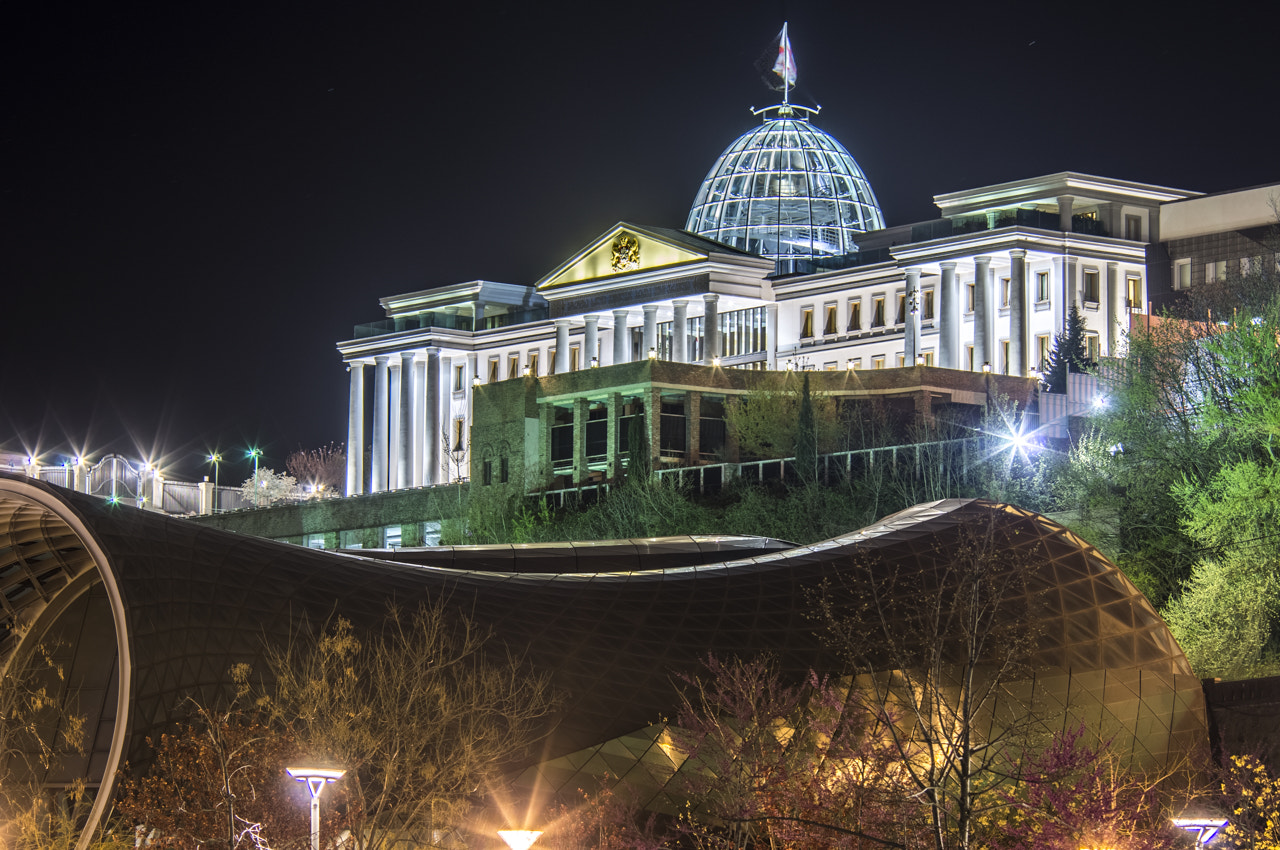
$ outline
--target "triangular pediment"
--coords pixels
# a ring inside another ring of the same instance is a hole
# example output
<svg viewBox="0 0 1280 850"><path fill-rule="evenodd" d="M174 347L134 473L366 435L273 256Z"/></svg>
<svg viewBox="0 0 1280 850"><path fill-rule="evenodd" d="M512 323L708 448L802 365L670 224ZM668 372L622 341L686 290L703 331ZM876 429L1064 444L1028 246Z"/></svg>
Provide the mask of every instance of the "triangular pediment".
<svg viewBox="0 0 1280 850"><path fill-rule="evenodd" d="M538 291L557 288L573 284L705 261L716 244L691 234L657 228L641 227L623 222L611 228L568 259L537 283ZM721 246L722 250L733 251L727 247Z"/></svg>

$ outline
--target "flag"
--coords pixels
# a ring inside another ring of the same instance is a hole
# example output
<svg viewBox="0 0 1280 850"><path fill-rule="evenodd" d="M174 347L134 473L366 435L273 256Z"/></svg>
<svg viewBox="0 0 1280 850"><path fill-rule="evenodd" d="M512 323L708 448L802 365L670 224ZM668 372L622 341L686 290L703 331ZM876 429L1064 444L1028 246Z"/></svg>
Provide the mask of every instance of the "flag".
<svg viewBox="0 0 1280 850"><path fill-rule="evenodd" d="M773 40L757 62L756 67L761 73L765 83L771 90L784 91L794 87L796 80L796 65L789 39L787 25L785 24L776 39Z"/></svg>

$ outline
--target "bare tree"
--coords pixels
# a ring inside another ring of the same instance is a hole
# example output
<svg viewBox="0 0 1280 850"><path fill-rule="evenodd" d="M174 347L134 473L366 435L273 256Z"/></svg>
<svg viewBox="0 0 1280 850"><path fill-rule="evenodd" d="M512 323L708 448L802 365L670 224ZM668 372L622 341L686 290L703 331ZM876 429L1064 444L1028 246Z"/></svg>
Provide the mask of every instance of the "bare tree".
<svg viewBox="0 0 1280 850"><path fill-rule="evenodd" d="M858 678L853 694L868 701L868 709L896 716L884 728L898 756L899 766L925 808L935 849L970 848L976 816L1005 804L999 794L1016 779L1014 763L1036 725L1032 707L1017 703L1006 686L1026 672L1038 638L1029 553L1013 546L1015 532L996 517L958 529L956 537L922 560L932 566L918 570L888 564L870 555L855 561L848 588L828 587L816 602L832 643L845 654Z"/></svg>
<svg viewBox="0 0 1280 850"><path fill-rule="evenodd" d="M301 483L309 496L313 498L321 498L327 495L341 496L345 486L346 476L346 452L344 448L331 443L327 446L310 450L301 449L289 455L286 461L286 470Z"/></svg>
<svg viewBox="0 0 1280 850"><path fill-rule="evenodd" d="M538 737L542 722L556 707L549 681L492 641L486 631L464 617L451 615L441 604L423 605L410 614L391 607L380 629L361 631L340 615L319 631L302 630L286 645L268 650L268 666L276 683L259 698L275 723L291 732L308 752L331 759L349 772L342 782L353 810L352 845L357 850L381 850L403 839L421 846L437 844L460 821L476 791L496 785L505 766L524 755Z"/></svg>

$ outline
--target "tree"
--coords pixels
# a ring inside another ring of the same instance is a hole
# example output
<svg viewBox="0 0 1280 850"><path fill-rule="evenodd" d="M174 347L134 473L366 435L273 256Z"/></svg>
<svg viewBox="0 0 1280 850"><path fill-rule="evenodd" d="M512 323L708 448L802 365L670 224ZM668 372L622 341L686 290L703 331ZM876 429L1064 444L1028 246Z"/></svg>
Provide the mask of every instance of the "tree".
<svg viewBox="0 0 1280 850"><path fill-rule="evenodd" d="M1030 588L1031 554L1014 546L1013 533L994 517L982 524L958 529L956 538L936 553L936 573L905 575L872 557L858 559L848 580L855 591L840 596L864 600L850 611L837 606L830 591L817 598L818 615L835 647L846 655L861 687L853 692L867 701L867 711L885 711L895 705L901 717L883 727L897 755L897 765L925 808L932 843L936 850L971 847L976 819L990 807L1002 805L1001 793L1010 787L1014 746L1025 748L1034 719L1029 706L1011 706L1003 685L1024 675L1037 641L1036 599Z"/></svg>
<svg viewBox="0 0 1280 850"><path fill-rule="evenodd" d="M799 477L802 482L816 482L818 477L818 460L817 435L808 372L803 375L802 389L797 419L795 440L796 466Z"/></svg>
<svg viewBox="0 0 1280 850"><path fill-rule="evenodd" d="M297 479L285 473L275 473L272 469L263 467L255 471L255 474L245 481L240 488L241 498L246 506L266 507L278 501L296 496L297 490Z"/></svg>
<svg viewBox="0 0 1280 850"><path fill-rule="evenodd" d="M838 839L865 847L908 846L920 823L895 766L897 754L881 735L887 714L867 711L865 703L851 696L849 684L811 674L804 683L785 683L773 658L722 660L709 655L701 674L678 676L685 686L675 725L668 731L686 759L680 770L681 790L692 803L682 828L705 844L718 841L743 846L822 846Z"/></svg>
<svg viewBox="0 0 1280 850"><path fill-rule="evenodd" d="M301 449L289 455L286 461L286 469L297 481L302 482L309 497L340 496L344 491L346 479L346 453L345 448L332 444L312 450Z"/></svg>
<svg viewBox="0 0 1280 850"><path fill-rule="evenodd" d="M797 426L804 390L796 387L794 377L784 377L776 384L730 398L726 406L726 424L744 454L762 458L795 457L796 453ZM810 398L814 424L814 443L819 454L837 450L846 431L846 423L842 421L834 397L824 393L811 393Z"/></svg>
<svg viewBox="0 0 1280 850"><path fill-rule="evenodd" d="M991 845L1008 850L1027 848L1112 848L1116 850L1179 850L1186 847L1185 836L1173 826L1153 784L1121 767L1105 745L1091 748L1084 744L1084 725L1056 734L1043 752L1026 754L1020 768L1020 784L999 794L1006 806L991 816Z"/></svg>
<svg viewBox="0 0 1280 850"><path fill-rule="evenodd" d="M1274 776L1260 759L1250 755L1235 755L1230 758L1222 790L1232 814L1223 836L1225 844L1239 850L1280 850L1280 777Z"/></svg>
<svg viewBox="0 0 1280 850"><path fill-rule="evenodd" d="M301 629L287 644L268 648L267 661L273 684L257 694L272 725L293 735L305 752L329 758L349 771L344 781L352 823L352 847L356 850L381 850L403 839L421 845L435 845L440 835L459 825L476 789L499 784L505 766L521 758L538 739L541 724L556 706L547 677L531 671L504 647L494 645L488 633L463 616L454 616L440 603L421 606L408 614L392 606L380 627L363 631L339 615L319 630Z"/></svg>
<svg viewBox="0 0 1280 850"><path fill-rule="evenodd" d="M1088 362L1085 335L1085 322L1076 304L1071 304L1065 329L1055 335L1053 346L1050 352L1044 378L1047 392L1061 394L1066 392L1068 372L1083 373L1092 365Z"/></svg>
<svg viewBox="0 0 1280 850"><path fill-rule="evenodd" d="M293 738L236 705L216 711L192 702L191 720L149 742L155 758L145 774L125 776L116 803L123 815L140 825L154 847L206 847L253 850L267 840L273 848L306 848L311 830L305 808L299 805L296 785L284 769L303 755ZM322 812L322 836L336 836L347 825L340 787L330 795Z"/></svg>
<svg viewBox="0 0 1280 850"><path fill-rule="evenodd" d="M646 412L638 407L630 421L628 428L628 457L627 478L628 482L639 484L648 483L651 474L652 460L650 453L650 441L646 418Z"/></svg>

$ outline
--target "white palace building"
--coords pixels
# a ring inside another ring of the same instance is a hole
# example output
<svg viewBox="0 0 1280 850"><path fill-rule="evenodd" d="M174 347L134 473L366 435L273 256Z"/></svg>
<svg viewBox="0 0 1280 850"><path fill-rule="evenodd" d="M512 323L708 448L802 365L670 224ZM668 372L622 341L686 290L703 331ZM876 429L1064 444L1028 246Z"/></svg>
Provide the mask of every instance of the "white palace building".
<svg viewBox="0 0 1280 850"><path fill-rule="evenodd" d="M1194 192L1067 171L935 196L938 220L886 228L872 188L845 146L813 123L814 111L787 103L759 112L762 123L727 146L699 188L683 230L618 222L531 286L478 280L381 298L385 319L356 327L354 337L337 345L350 372L348 495L429 486L481 474L469 454L475 395L488 385L599 368L592 398L616 405L633 387L611 386L608 367L650 359L725 369L853 371L921 367L1035 377L1074 304L1087 324L1090 360L1121 355L1132 316L1160 307L1184 288L1254 253L1274 215L1268 203L1276 186L1204 197ZM529 438L545 443L547 418L534 413L527 424ZM547 454L527 447L511 450L529 466ZM372 444L370 468L364 468L365 449Z"/></svg>

